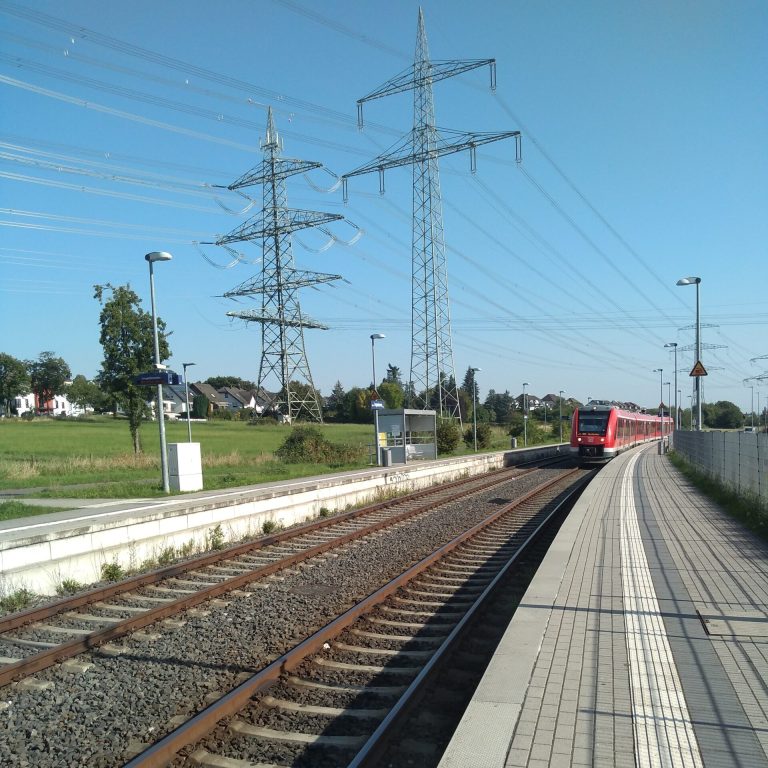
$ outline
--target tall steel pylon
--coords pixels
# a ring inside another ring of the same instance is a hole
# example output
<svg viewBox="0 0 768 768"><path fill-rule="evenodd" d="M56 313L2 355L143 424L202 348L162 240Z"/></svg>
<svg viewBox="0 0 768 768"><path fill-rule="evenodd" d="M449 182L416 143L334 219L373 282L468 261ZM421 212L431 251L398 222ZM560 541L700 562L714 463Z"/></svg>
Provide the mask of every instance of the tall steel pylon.
<svg viewBox="0 0 768 768"><path fill-rule="evenodd" d="M227 312L228 316L259 323L262 327L262 351L257 384L260 393L268 393L270 385L275 389L265 410L275 409L292 420L302 416L322 423L322 409L313 382L305 351L304 328L327 329L325 325L310 319L302 314L299 301L299 288L337 280L342 276L299 270L294 265L291 233L301 229L320 226L345 217L335 214L287 208L286 179L295 174L322 167L320 163L280 157L283 145L275 128L272 111L269 107L265 139L260 142L265 157L260 164L227 187L232 191L258 184L263 184L263 210L215 243L220 246L239 241L262 240L262 272L225 293L225 297L231 298L261 294L261 310L243 310Z"/></svg>
<svg viewBox="0 0 768 768"><path fill-rule="evenodd" d="M469 149L473 173L476 165L475 148L480 145L512 137L516 138L518 162L520 158L520 132L472 133L436 129L432 83L486 65L491 69L491 88L495 90L495 59L430 62L422 9L419 9L416 51L413 66L358 101L358 125L362 128L362 106L364 102L409 90L414 92L414 121L412 131L392 149L369 163L342 176L345 201L347 197L347 178L375 171L379 172L380 192L384 192L383 177L385 169L411 164L413 171L412 277L412 340L409 403L427 409L437 400L440 415L461 418L452 349L449 300L438 157Z"/></svg>

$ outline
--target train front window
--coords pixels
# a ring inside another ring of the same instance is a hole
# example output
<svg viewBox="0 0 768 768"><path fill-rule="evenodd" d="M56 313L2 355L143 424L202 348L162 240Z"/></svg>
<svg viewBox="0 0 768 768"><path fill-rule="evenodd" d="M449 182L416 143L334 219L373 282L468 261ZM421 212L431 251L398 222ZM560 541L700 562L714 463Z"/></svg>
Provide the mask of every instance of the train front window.
<svg viewBox="0 0 768 768"><path fill-rule="evenodd" d="M578 424L578 432L582 434L592 434L604 436L606 433L609 415L609 412L589 412L579 413Z"/></svg>

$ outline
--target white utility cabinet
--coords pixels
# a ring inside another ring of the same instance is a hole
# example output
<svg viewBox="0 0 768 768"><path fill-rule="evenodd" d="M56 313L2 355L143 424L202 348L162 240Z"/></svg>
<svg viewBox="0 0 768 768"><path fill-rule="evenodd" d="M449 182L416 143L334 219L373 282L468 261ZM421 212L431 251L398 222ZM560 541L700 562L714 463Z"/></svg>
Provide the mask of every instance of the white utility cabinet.
<svg viewBox="0 0 768 768"><path fill-rule="evenodd" d="M169 482L171 490L178 491L198 491L203 489L203 480L200 443L191 442L183 443L169 443L167 447L168 451L168 460Z"/></svg>

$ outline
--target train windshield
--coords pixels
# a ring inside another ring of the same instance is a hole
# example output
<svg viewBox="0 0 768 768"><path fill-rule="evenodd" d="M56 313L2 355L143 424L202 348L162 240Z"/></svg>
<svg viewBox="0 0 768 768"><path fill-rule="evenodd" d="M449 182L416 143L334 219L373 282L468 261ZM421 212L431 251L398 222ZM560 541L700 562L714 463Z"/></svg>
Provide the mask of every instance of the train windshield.
<svg viewBox="0 0 768 768"><path fill-rule="evenodd" d="M578 433L585 434L605 435L610 411L592 411L582 412L580 411L578 417Z"/></svg>

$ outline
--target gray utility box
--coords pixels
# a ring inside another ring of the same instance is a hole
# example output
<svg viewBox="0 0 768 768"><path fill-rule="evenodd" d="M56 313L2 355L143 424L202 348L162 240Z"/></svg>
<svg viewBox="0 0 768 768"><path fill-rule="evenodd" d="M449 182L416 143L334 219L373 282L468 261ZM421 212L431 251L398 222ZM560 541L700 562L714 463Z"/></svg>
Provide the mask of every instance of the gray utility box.
<svg viewBox="0 0 768 768"><path fill-rule="evenodd" d="M178 491L198 491L203 489L203 479L201 461L200 443L188 443L168 443L168 460L169 482L171 490Z"/></svg>

